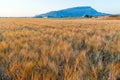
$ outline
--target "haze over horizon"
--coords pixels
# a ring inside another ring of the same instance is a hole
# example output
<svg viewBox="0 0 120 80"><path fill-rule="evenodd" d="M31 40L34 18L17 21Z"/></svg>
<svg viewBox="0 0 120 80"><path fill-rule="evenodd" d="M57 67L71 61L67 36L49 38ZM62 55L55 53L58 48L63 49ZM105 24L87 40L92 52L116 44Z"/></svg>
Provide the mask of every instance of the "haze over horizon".
<svg viewBox="0 0 120 80"><path fill-rule="evenodd" d="M75 1L71 0L67 1L63 0L59 1L55 0L48 1L48 0L22 0L17 1L15 0L0 0L0 17L30 17L40 14L45 13L51 11L64 9L68 8L84 6L90 6L98 11L106 13L115 14L120 14L120 9L119 5L120 1L111 0L107 1L109 0L106 1L100 0L101 1L91 0L83 0L85 1L81 0L73 0Z"/></svg>

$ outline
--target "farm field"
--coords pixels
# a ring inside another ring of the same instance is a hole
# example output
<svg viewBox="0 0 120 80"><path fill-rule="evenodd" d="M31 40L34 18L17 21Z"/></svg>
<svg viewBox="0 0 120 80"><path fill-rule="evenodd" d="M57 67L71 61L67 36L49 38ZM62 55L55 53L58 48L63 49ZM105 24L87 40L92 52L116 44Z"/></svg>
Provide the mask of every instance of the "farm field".
<svg viewBox="0 0 120 80"><path fill-rule="evenodd" d="M91 19L45 19L25 18L0 18L0 80L116 80L120 74L120 20L113 20Z"/></svg>

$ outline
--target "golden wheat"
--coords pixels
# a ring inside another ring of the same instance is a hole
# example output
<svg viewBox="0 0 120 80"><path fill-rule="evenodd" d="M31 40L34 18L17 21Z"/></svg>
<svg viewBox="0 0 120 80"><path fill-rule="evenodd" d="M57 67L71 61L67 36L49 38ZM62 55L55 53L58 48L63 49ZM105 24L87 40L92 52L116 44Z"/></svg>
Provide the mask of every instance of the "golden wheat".
<svg viewBox="0 0 120 80"><path fill-rule="evenodd" d="M120 21L118 20L112 20L90 19L45 19L25 18L0 18L0 80L116 80L116 79L120 74Z"/></svg>

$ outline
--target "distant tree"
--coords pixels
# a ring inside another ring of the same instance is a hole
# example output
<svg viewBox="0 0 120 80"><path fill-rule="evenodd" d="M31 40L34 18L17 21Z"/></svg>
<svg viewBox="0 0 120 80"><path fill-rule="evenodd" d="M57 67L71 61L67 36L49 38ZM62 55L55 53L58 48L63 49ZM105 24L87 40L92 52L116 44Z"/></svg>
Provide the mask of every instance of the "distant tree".
<svg viewBox="0 0 120 80"><path fill-rule="evenodd" d="M111 15L108 17L119 17L120 15Z"/></svg>
<svg viewBox="0 0 120 80"><path fill-rule="evenodd" d="M34 17L36 18L44 18L42 16L38 15L36 16Z"/></svg>
<svg viewBox="0 0 120 80"><path fill-rule="evenodd" d="M88 15L84 15L85 18L92 18L92 16Z"/></svg>

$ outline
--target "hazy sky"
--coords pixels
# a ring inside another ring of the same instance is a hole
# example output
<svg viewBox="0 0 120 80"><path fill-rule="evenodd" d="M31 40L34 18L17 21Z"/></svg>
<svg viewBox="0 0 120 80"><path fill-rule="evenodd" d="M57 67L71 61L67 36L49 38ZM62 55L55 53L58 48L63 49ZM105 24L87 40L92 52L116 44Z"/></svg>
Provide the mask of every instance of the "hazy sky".
<svg viewBox="0 0 120 80"><path fill-rule="evenodd" d="M48 12L54 10L58 10L72 7L83 6L90 6L97 10L98 11L114 14L118 14L119 13L120 15L120 0L0 0L0 16L5 17L14 17L12 16L16 17L21 16L19 17L24 16L32 16L43 13Z"/></svg>

